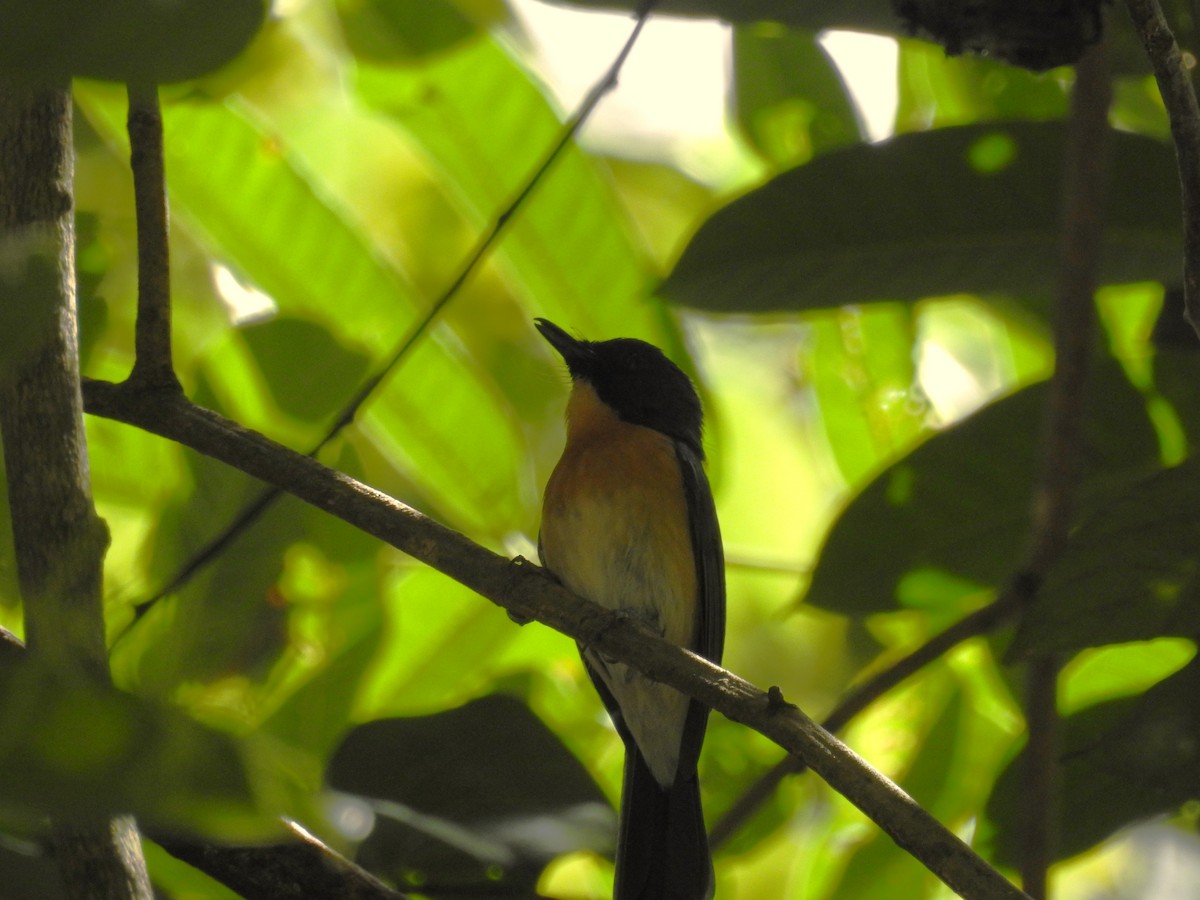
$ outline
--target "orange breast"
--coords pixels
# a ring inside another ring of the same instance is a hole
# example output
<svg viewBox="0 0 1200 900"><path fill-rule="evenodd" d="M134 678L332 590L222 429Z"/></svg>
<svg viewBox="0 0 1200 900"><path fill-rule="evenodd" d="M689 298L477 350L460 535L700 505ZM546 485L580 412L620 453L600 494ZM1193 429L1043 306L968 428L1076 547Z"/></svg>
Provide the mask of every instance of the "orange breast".
<svg viewBox="0 0 1200 900"><path fill-rule="evenodd" d="M623 610L676 645L693 648L696 633L697 583L682 480L672 440L651 429L622 422L599 399L589 385L577 382L568 405L568 438L563 454L545 490L541 539L544 564L572 591L610 609ZM584 648L585 657L621 706L624 717L659 782L670 785L678 761L678 745L688 700L676 691L649 681L635 671L598 657Z"/></svg>

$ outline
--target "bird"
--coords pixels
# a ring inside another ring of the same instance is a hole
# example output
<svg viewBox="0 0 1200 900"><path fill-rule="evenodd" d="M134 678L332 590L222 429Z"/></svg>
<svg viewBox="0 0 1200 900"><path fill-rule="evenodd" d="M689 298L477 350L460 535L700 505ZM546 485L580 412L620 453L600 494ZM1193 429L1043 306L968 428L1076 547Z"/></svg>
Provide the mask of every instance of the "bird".
<svg viewBox="0 0 1200 900"><path fill-rule="evenodd" d="M652 344L633 338L592 341L577 339L552 322L538 318L535 327L563 359L571 380L565 446L544 490L539 549L543 565L570 591L630 618L678 645L720 664L724 646L725 580L722 544L714 502L703 464L701 400L688 376ZM706 900L714 895L715 879L702 811L697 766L708 718L708 707L586 646L579 645L585 668L626 748L615 860L614 900Z"/></svg>

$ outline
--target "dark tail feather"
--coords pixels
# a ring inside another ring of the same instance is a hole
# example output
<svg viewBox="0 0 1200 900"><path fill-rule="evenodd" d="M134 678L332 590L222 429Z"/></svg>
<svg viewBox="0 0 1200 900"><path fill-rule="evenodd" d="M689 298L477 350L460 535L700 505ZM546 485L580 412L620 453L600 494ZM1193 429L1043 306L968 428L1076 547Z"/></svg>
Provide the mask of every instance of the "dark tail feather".
<svg viewBox="0 0 1200 900"><path fill-rule="evenodd" d="M677 779L672 789L664 790L655 780L641 755L630 741L626 755L615 878L614 900L707 900L714 895L714 875L701 806L698 780L694 771L689 778Z"/></svg>

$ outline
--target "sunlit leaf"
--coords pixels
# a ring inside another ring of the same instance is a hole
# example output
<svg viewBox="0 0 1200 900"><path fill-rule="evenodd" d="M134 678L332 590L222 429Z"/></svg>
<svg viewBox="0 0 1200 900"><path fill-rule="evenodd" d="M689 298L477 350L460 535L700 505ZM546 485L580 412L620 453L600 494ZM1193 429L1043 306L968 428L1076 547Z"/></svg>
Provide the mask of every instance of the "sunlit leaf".
<svg viewBox="0 0 1200 900"><path fill-rule="evenodd" d="M528 74L492 40L479 40L466 45L418 71L363 63L356 68L356 91L363 101L387 115L422 149L476 229L484 229L497 219L563 134L561 120ZM645 262L631 239L613 196L595 162L571 144L509 225L494 253L503 271L516 279L515 288L549 318L570 329L597 339L632 334L660 344L671 334L654 305L638 301L647 290Z"/></svg>

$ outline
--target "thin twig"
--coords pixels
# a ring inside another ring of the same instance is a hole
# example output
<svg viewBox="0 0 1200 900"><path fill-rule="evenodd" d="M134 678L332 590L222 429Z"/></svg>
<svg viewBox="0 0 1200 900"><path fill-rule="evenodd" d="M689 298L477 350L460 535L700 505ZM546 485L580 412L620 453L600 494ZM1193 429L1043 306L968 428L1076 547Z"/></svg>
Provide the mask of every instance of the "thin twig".
<svg viewBox="0 0 1200 900"><path fill-rule="evenodd" d="M609 68L593 87L561 130L554 144L508 203L497 215L488 229L481 234L454 278L425 313L399 341L387 361L366 379L338 414L324 436L306 454L314 458L346 427L354 421L363 406L411 351L436 318L457 295L562 154L569 146L605 95L616 87L621 69L636 43L655 3L651 1L644 4L629 36ZM221 532L184 562L176 573L148 598L133 606L134 617L125 632L158 601L182 588L195 574L219 556L229 544L255 522L280 496L280 490L271 487L241 510Z"/></svg>
<svg viewBox="0 0 1200 900"><path fill-rule="evenodd" d="M1185 316L1195 330L1200 334L1200 109L1187 67L1158 0L1127 0L1128 9L1151 65L1168 115L1175 148L1181 188L1184 242L1184 288Z"/></svg>
<svg viewBox="0 0 1200 900"><path fill-rule="evenodd" d="M138 260L138 297L135 342L135 360L131 378L145 386L179 390L180 386L173 369L171 343L169 228L163 153L163 128L157 85L129 84L128 89L128 112L127 129L129 133L136 213Z"/></svg>
<svg viewBox="0 0 1200 900"><path fill-rule="evenodd" d="M747 725L801 758L836 791L856 805L899 844L960 895L978 900L1015 900L1026 896L891 782L793 706L609 610L571 594L536 565L500 556L390 497L176 395L138 391L136 386L84 381L87 411L114 418L177 442L230 465L318 507L442 572L523 620L537 620L615 660L631 664L656 681L678 689L737 722Z"/></svg>

